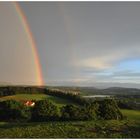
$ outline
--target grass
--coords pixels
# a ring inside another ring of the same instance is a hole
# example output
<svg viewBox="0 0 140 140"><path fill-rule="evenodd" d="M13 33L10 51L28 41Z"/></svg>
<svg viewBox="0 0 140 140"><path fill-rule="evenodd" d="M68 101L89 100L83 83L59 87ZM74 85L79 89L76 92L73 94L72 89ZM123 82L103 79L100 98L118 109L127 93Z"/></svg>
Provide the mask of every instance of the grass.
<svg viewBox="0 0 140 140"><path fill-rule="evenodd" d="M126 119L133 120L140 122L140 111L136 110L134 110L122 109L121 112L128 118Z"/></svg>
<svg viewBox="0 0 140 140"><path fill-rule="evenodd" d="M59 97L47 95L47 99L48 99L52 101L59 106L62 106L68 104L76 104L76 103L70 100L61 98Z"/></svg>
<svg viewBox="0 0 140 140"><path fill-rule="evenodd" d="M0 138L140 138L140 120L134 121L137 115L139 115L139 112L136 113L135 111L131 110L122 110L123 114L127 116L128 118L129 119L118 121L120 120L108 120L88 121L79 121L59 122L42 122L22 123L11 123L1 122L0 125Z"/></svg>
<svg viewBox="0 0 140 140"><path fill-rule="evenodd" d="M79 121L59 122L40 122L20 123L16 123L0 122L0 138L140 138L140 111L130 110L126 110L122 109L121 111L123 115L127 116L127 119L119 121L120 120L108 120L88 121ZM32 100L30 99L36 100L47 99L51 100L58 105L61 106L65 104L70 104L74 103L69 100L67 100L53 96L42 94L18 94L16 95L8 96L0 98L0 101L5 100L12 99L20 101L21 100Z"/></svg>
<svg viewBox="0 0 140 140"><path fill-rule="evenodd" d="M12 99L13 100L19 101L24 100L41 100L47 98L47 95L43 94L15 94L17 95L5 96L0 98L0 101L8 100Z"/></svg>
<svg viewBox="0 0 140 140"><path fill-rule="evenodd" d="M130 121L125 120L121 121L113 120L109 120L111 121L90 121L66 122L60 122L32 123L23 123L17 124L19 123L5 124L0 124L0 138L139 138L140 136L139 132L140 128L140 126Z"/></svg>
<svg viewBox="0 0 140 140"><path fill-rule="evenodd" d="M15 95L8 96L2 97L1 96L0 101L8 100L12 99L13 100L19 101L28 100L37 100L48 99L52 101L59 106L62 106L66 104L73 104L75 103L70 100L61 98L54 96L52 96L44 94L17 94Z"/></svg>

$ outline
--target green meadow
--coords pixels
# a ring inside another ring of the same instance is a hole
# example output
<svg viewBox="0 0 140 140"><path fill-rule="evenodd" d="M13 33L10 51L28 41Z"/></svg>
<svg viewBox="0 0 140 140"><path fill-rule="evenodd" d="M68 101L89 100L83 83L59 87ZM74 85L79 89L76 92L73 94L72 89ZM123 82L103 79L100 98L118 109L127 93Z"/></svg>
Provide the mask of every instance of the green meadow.
<svg viewBox="0 0 140 140"><path fill-rule="evenodd" d="M48 98L48 95L44 94L18 94L14 95L6 96L0 98L0 101L9 100L14 100L18 101L27 100L40 100Z"/></svg>
<svg viewBox="0 0 140 140"><path fill-rule="evenodd" d="M140 138L140 111L132 110L121 109L121 111L126 118L123 120L102 120L82 121L59 121L39 122L31 122L21 123L23 122L18 123L4 122L0 122L0 138ZM59 97L43 94L18 94L9 96L2 97L1 96L0 101L8 100L11 99L19 101L24 100L38 100L47 99L52 101L59 106L62 106L66 104L74 104L71 100L65 99Z"/></svg>
<svg viewBox="0 0 140 140"><path fill-rule="evenodd" d="M23 101L26 100L24 101L29 100L40 100L47 99L51 101L52 101L59 106L62 106L66 104L73 104L75 103L70 100L66 99L64 99L59 97L43 94L17 94L15 95L5 96L0 98L0 101L9 100Z"/></svg>
<svg viewBox="0 0 140 140"><path fill-rule="evenodd" d="M133 110L124 109L120 111L124 114L122 115L124 115L128 118L126 119L133 120L139 122L140 122L140 111L134 110Z"/></svg>

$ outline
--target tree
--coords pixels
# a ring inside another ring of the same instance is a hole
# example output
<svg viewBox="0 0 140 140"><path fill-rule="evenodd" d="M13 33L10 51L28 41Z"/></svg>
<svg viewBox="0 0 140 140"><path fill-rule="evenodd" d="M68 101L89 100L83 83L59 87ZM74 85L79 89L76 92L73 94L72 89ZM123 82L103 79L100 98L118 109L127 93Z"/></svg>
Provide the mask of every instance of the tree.
<svg viewBox="0 0 140 140"><path fill-rule="evenodd" d="M83 115L82 112L83 114L81 107L74 105L66 105L62 107L61 112L61 119L64 120L82 120L83 119Z"/></svg>
<svg viewBox="0 0 140 140"><path fill-rule="evenodd" d="M33 107L32 112L32 120L39 121L45 121L54 120L58 120L60 116L60 114L57 106L55 105L51 102L47 100L39 100L41 101L37 101L35 106Z"/></svg>
<svg viewBox="0 0 140 140"><path fill-rule="evenodd" d="M84 120L94 120L98 119L98 114L99 104L96 102L93 102L85 104L84 109L83 107L84 114L83 112L84 116Z"/></svg>
<svg viewBox="0 0 140 140"><path fill-rule="evenodd" d="M123 118L123 116L119 109L119 108L115 100L111 99L105 99L101 101L99 101L99 114L98 115L103 119L107 119L108 120L113 119L118 120Z"/></svg>
<svg viewBox="0 0 140 140"><path fill-rule="evenodd" d="M1 113L0 118L1 120L12 121L29 121L31 117L31 113L30 108L25 106L25 105L20 102L18 102L14 100L6 100L8 101L4 101L0 103L0 115Z"/></svg>

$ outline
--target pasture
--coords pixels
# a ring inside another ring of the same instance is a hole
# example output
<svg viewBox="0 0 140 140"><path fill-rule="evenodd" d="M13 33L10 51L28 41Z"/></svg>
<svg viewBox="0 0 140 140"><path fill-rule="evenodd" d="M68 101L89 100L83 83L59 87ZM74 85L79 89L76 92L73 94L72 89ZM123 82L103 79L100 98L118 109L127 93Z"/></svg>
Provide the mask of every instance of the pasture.
<svg viewBox="0 0 140 140"><path fill-rule="evenodd" d="M121 112L124 113L122 114L126 116L128 120L134 120L140 122L140 111L136 110L134 110L122 109Z"/></svg>
<svg viewBox="0 0 140 140"><path fill-rule="evenodd" d="M17 94L15 95L5 96L0 98L0 101L9 100L23 101L30 100L40 100L47 99L51 101L52 101L59 106L62 106L66 104L73 104L75 103L70 100L66 99L64 99L59 97L43 94Z"/></svg>

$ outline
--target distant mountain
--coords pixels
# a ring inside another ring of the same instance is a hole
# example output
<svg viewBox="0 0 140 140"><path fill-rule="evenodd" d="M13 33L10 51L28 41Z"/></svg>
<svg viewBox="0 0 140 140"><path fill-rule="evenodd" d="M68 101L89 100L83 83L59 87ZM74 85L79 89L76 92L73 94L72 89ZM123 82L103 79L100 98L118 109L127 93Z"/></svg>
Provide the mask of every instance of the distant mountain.
<svg viewBox="0 0 140 140"><path fill-rule="evenodd" d="M113 83L109 82L96 82L94 83L89 83L88 86L85 82L85 84L81 84L81 86L86 87L90 87L91 88L92 87L100 89L103 89L112 87L116 87L129 88L136 88L140 89L140 83L126 83L112 82Z"/></svg>
<svg viewBox="0 0 140 140"><path fill-rule="evenodd" d="M70 87L66 86L68 87L64 86L42 86L42 88L47 88L45 87L51 88L55 88L60 89L66 91L72 91L81 92L82 95L138 95L139 97L140 93L140 89L134 88L118 87L112 87L101 89L94 87L78 87L74 86L76 87L72 86ZM19 87L17 86L23 87L23 85L12 85L11 83L5 82L0 82L0 87L6 86L10 86L8 87L12 86ZM31 85L33 86L25 85L28 87L37 87L39 86L35 86Z"/></svg>
<svg viewBox="0 0 140 140"><path fill-rule="evenodd" d="M8 86L13 85L12 83L8 82L0 82L0 86L5 86L10 85Z"/></svg>
<svg viewBox="0 0 140 140"><path fill-rule="evenodd" d="M140 96L140 89L134 88L130 88L116 87L110 87L112 88L108 88L101 90L105 93L112 94L116 94L127 95L125 94L129 95L128 94L132 95L136 95L139 94Z"/></svg>
<svg viewBox="0 0 140 140"><path fill-rule="evenodd" d="M140 95L140 89L134 88L118 87L111 87L103 89L101 89L93 87L57 87L57 88L65 90L74 90L79 91L84 95L100 95L98 94L103 95Z"/></svg>

